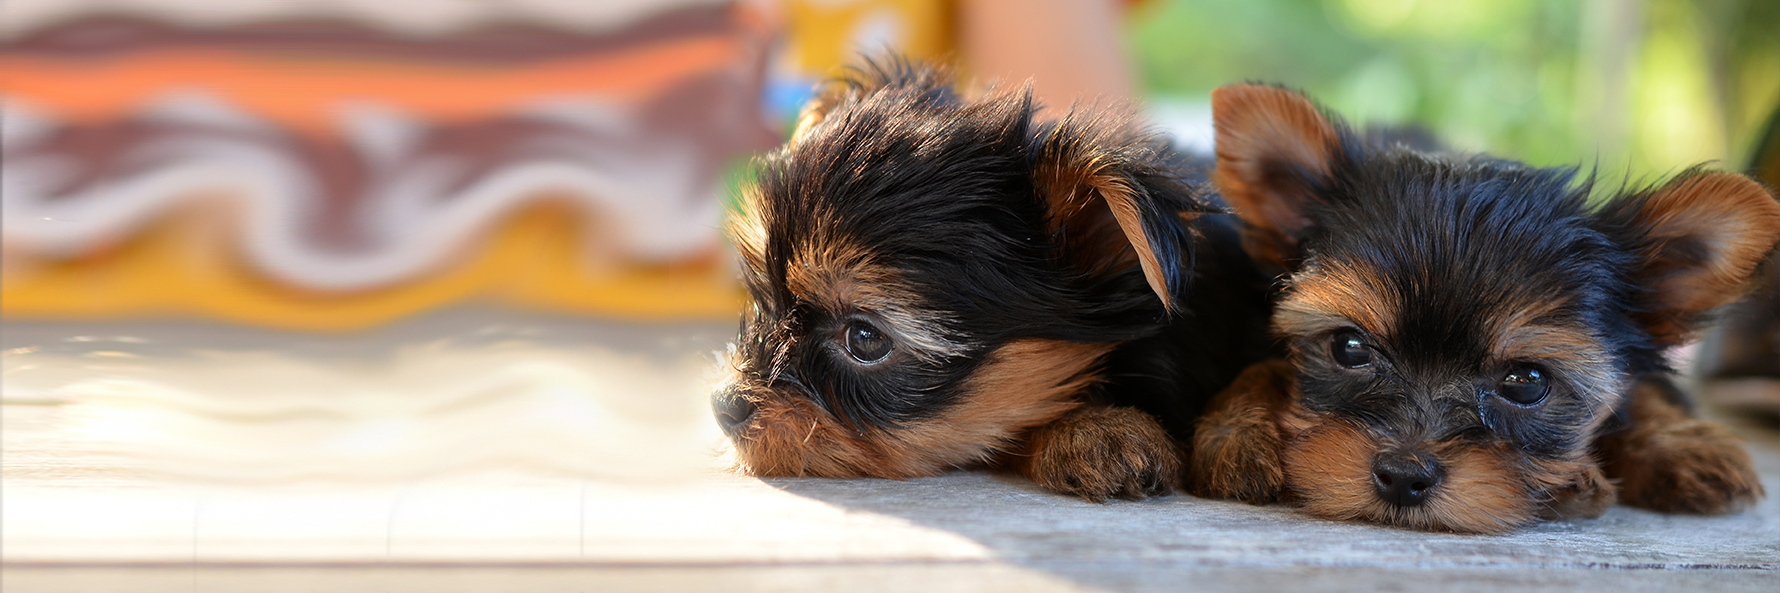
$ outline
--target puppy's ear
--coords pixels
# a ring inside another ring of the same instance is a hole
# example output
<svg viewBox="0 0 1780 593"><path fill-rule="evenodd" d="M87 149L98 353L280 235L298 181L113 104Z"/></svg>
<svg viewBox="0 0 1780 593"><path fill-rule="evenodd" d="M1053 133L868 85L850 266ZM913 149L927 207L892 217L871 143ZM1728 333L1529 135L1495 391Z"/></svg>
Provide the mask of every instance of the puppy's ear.
<svg viewBox="0 0 1780 593"><path fill-rule="evenodd" d="M1307 211L1315 204L1321 191L1332 178L1335 159L1341 149L1339 129L1324 117L1312 102L1296 92L1264 85L1243 84L1223 86L1211 92L1217 162L1212 181L1250 228L1245 237L1245 246L1255 259L1283 270L1292 269L1299 255L1298 245L1311 221Z"/></svg>
<svg viewBox="0 0 1780 593"><path fill-rule="evenodd" d="M1079 274L1106 277L1136 263L1168 312L1176 312L1186 294L1192 263L1190 218L1206 210L1169 164L1170 156L1164 145L1133 129L1129 117L1113 110L1074 111L1042 134L1034 152L1033 184L1045 209L1050 233L1060 241L1063 256Z"/></svg>
<svg viewBox="0 0 1780 593"><path fill-rule="evenodd" d="M1747 177L1731 173L1690 171L1655 189L1616 200L1598 212L1598 219L1608 224L1606 231L1639 257L1631 276L1640 300L1634 318L1661 343L1672 344L1687 340L1708 311L1742 297L1749 288L1759 264L1773 251L1780 238L1780 204L1765 188Z"/></svg>
<svg viewBox="0 0 1780 593"><path fill-rule="evenodd" d="M790 139L790 144L798 144L839 106L887 89L893 89L911 92L927 102L952 102L955 98L954 79L949 68L941 64L919 63L895 55L878 58L862 57L858 64L846 67L842 74L819 85L814 95L801 110Z"/></svg>
<svg viewBox="0 0 1780 593"><path fill-rule="evenodd" d="M799 144L809 137L812 131L839 105L844 101L855 100L866 93L856 80L843 78L822 83L815 89L815 93L801 110L789 140L790 144Z"/></svg>

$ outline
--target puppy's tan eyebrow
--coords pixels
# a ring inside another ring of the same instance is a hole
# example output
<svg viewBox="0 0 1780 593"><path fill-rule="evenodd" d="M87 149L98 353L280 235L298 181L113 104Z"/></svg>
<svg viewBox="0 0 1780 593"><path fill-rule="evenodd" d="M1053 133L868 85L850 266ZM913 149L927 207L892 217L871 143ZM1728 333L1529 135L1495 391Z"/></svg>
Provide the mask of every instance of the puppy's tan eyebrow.
<svg viewBox="0 0 1780 593"><path fill-rule="evenodd" d="M1581 321L1565 319L1560 312L1570 304L1562 300L1528 298L1502 304L1496 314L1489 316L1495 323L1488 331L1491 354L1499 362L1538 362L1560 371L1580 388L1603 393L1617 389L1619 378L1612 362L1613 356L1592 328Z"/></svg>
<svg viewBox="0 0 1780 593"><path fill-rule="evenodd" d="M816 248L802 249L787 268L786 276L787 288L802 300L838 316L867 311L885 322L896 340L911 347L911 354L929 360L963 355L968 348L965 336L953 336L945 328L951 317L931 310L919 292L907 286L901 274L892 267L877 263L868 251L848 244L837 244Z"/></svg>
<svg viewBox="0 0 1780 593"><path fill-rule="evenodd" d="M1593 334L1583 327L1556 324L1546 325L1527 325L1511 327L1499 327L1493 332L1492 353L1497 359L1507 361L1565 361L1583 364L1606 364L1610 359L1603 347Z"/></svg>
<svg viewBox="0 0 1780 593"><path fill-rule="evenodd" d="M797 251L785 269L787 289L804 301L838 314L845 313L848 307L866 304L882 305L917 298L909 291L901 289L902 277L895 269L877 263L869 251L848 243L832 242L819 247L806 247Z"/></svg>
<svg viewBox="0 0 1780 593"><path fill-rule="evenodd" d="M1501 361L1552 361L1570 366L1607 365L1611 358L1594 329L1582 321L1568 318L1562 312L1572 304L1566 299L1527 297L1502 302L1488 318L1494 324L1487 328L1491 355Z"/></svg>
<svg viewBox="0 0 1780 593"><path fill-rule="evenodd" d="M1581 351L1597 349L1598 345L1585 326L1560 319L1558 314L1568 303L1562 300L1523 298L1501 303L1488 318L1494 322L1488 329L1490 338L1489 343L1492 355L1503 360L1529 360L1568 356Z"/></svg>
<svg viewBox="0 0 1780 593"><path fill-rule="evenodd" d="M1336 329L1351 324L1368 333L1379 336L1394 335L1401 297L1384 277L1369 270L1340 262L1320 264L1294 275L1287 295L1279 304L1275 318L1275 332L1282 335L1308 335Z"/></svg>

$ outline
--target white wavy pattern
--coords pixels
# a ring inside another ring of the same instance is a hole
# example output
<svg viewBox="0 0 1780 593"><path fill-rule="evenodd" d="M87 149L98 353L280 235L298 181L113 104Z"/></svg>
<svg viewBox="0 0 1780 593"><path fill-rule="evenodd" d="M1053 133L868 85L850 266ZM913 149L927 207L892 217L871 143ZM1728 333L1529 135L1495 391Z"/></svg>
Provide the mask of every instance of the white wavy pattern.
<svg viewBox="0 0 1780 593"><path fill-rule="evenodd" d="M51 412L62 456L122 472L208 481L277 482L296 480L385 481L504 468L620 480L676 480L709 474L723 438L711 420L703 383L710 364L694 355L674 362L629 355L598 347L550 347L519 343L467 346L438 343L409 345L385 361L369 362L318 359L276 351L208 351L173 357L101 349L74 355L11 350L6 353L3 403L32 405ZM30 460L13 459L9 472L29 472Z"/></svg>
<svg viewBox="0 0 1780 593"><path fill-rule="evenodd" d="M8 247L39 257L66 258L121 240L176 206L193 199L224 199L235 202L242 255L262 272L278 280L317 290L350 291L397 283L444 265L478 234L514 210L540 200L567 201L598 220L598 246L617 249L620 258L650 262L669 262L704 253L715 244L720 207L718 173L723 157L710 147L735 142L648 129L633 114L579 96L548 100L515 115L515 120L549 132L533 133L499 147L498 161L472 170L460 155L415 152L424 128L390 108L365 103L342 106L340 121L368 178L353 191L350 227L359 239L348 249L321 244L310 233L324 198L315 173L291 147L292 137L211 95L188 91L168 95L142 112L140 120L170 131L135 142L117 159L126 172L64 190L88 164L73 156L36 149L61 127L18 99L2 97L4 162L0 164L0 227Z"/></svg>

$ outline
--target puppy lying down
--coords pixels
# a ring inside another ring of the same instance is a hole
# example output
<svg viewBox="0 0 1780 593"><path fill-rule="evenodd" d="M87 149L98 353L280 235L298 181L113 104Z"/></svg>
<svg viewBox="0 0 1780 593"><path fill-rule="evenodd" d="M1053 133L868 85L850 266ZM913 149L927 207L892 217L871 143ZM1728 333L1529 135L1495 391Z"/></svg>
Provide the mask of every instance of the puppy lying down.
<svg viewBox="0 0 1780 593"><path fill-rule="evenodd" d="M866 66L827 86L804 112L789 144L762 159L732 229L750 298L726 363L728 377L712 401L742 471L755 475L910 478L983 463L1012 468L1051 490L1096 500L1165 494L1178 486L1194 417L1242 368L1267 356L1265 280L1240 248L1232 219L1202 197L1186 176L1191 164L1136 127L1122 110L1077 108L1058 121L1036 121L1030 92L1005 89L967 98L941 69L891 62Z"/></svg>
<svg viewBox="0 0 1780 593"><path fill-rule="evenodd" d="M1692 169L1654 187L1592 195L1592 181L1577 181L1574 169L1546 169L1494 158L1441 155L1356 133L1297 93L1267 86L1236 84L1213 92L1218 158L1215 183L1246 222L1250 253L1286 278L1272 325L1289 354L1254 366L1217 398L1200 422L1191 464L1197 494L1256 502L1288 500L1317 515L1436 530L1498 533L1541 518L1597 515L1615 501L1664 512L1719 514L1745 507L1764 493L1749 457L1728 429L1692 418L1688 395L1675 385L1665 354L1691 337L1712 310L1745 294L1759 264L1780 240L1780 205L1762 186L1741 175Z"/></svg>

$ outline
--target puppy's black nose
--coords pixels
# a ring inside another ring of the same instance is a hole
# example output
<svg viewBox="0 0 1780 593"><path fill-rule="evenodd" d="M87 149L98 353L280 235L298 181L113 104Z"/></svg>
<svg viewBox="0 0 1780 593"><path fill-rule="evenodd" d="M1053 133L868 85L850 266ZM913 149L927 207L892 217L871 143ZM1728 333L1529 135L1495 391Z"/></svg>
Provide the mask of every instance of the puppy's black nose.
<svg viewBox="0 0 1780 593"><path fill-rule="evenodd" d="M1440 469L1437 463L1428 458L1394 454L1384 454L1375 458L1372 468L1373 479L1378 497L1397 507L1414 507L1423 504L1440 479Z"/></svg>
<svg viewBox="0 0 1780 593"><path fill-rule="evenodd" d="M718 393L713 397L712 403L714 415L725 434L733 437L753 417L757 408L752 402L729 391L725 390Z"/></svg>

